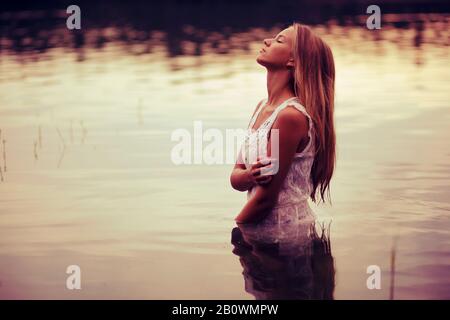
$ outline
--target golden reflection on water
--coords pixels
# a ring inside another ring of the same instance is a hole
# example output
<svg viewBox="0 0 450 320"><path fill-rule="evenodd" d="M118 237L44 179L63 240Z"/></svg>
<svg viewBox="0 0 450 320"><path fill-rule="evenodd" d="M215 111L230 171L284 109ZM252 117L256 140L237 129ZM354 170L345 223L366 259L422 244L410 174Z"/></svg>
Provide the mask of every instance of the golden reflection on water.
<svg viewBox="0 0 450 320"><path fill-rule="evenodd" d="M231 165L174 166L170 160L171 132L178 128L192 129L194 120L202 120L204 127L220 129L244 128L257 102L266 95L265 72L254 60L262 39L279 31L278 27L234 32L225 40L220 33L209 33L187 26L185 32L204 35L204 42L181 41L175 48L167 49L167 34L158 30L136 36L131 29L126 35L147 39L126 45L118 40L123 30L111 28L86 31L81 48L70 49L74 36L61 30L61 44L40 53L36 51L18 53L10 49L7 39L2 38L4 49L0 56L0 109L1 149L6 154L0 158L3 180L0 184L0 298L242 298L253 299L243 288L242 268L231 252L230 231L234 227L233 218L244 203L245 196L231 189L228 181ZM449 157L449 87L448 15L421 15L423 24L397 28L388 23L379 33L356 26L342 26L333 21L313 27L333 48L337 71L336 119L338 142L338 165L332 188L333 206L313 207L321 220L333 220L332 237L337 280L334 298L389 298L390 257L393 238L397 237L395 298L449 298ZM83 290L76 292L65 290L66 267L72 264L80 265L83 277ZM368 290L366 267L374 264L383 269L382 290ZM387 22L409 20L410 16L388 15Z"/></svg>

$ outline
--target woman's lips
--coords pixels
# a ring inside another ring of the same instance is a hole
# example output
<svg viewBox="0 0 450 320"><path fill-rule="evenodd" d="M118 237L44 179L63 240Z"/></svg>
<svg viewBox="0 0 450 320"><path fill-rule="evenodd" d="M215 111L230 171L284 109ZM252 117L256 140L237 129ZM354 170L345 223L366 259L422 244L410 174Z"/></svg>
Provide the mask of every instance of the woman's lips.
<svg viewBox="0 0 450 320"><path fill-rule="evenodd" d="M263 48L261 48L259 52L261 53L266 51L265 50L264 48Z"/></svg>

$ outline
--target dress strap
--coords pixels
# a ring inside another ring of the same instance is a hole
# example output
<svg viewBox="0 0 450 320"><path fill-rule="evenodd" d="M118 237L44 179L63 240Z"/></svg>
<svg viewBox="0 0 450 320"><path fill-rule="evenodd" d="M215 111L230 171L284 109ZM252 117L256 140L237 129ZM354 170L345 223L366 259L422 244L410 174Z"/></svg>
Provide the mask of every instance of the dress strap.
<svg viewBox="0 0 450 320"><path fill-rule="evenodd" d="M271 128L280 111L284 109L290 102L295 100L298 97L293 97L286 100L275 109L268 119L269 123L269 128Z"/></svg>
<svg viewBox="0 0 450 320"><path fill-rule="evenodd" d="M277 118L278 114L286 105L288 103L293 100L297 98L298 97L292 97L284 101L278 106L275 109L269 117L261 124L257 130L261 129L266 131L267 132L271 128L273 124L275 119ZM254 118L250 126L250 128L252 128L262 108L259 108L258 112L256 113ZM263 101L267 101L267 97L266 99L263 99Z"/></svg>
<svg viewBox="0 0 450 320"><path fill-rule="evenodd" d="M262 109L262 107L261 107L263 104L267 99L265 98L261 100L257 106L257 108L252 117L248 126L248 129L251 129L253 126L259 114Z"/></svg>

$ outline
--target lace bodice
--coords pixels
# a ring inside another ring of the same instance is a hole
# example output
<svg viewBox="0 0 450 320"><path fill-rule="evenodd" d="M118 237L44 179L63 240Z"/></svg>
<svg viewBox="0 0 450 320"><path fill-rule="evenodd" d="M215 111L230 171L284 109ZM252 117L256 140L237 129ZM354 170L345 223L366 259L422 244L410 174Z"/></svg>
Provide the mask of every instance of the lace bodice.
<svg viewBox="0 0 450 320"><path fill-rule="evenodd" d="M267 99L263 99L259 105L249 124L245 140L242 147L240 156L248 169L257 159L258 155L262 158L267 156L267 149L269 133L279 113L287 106L293 106L307 117L309 125L308 134L309 140L307 145L302 152L296 153L289 170L280 190L275 207L273 209L259 225L272 226L276 225L279 226L288 224L298 227L298 223L292 223L301 221L306 223L305 219L313 221L316 217L308 205L308 199L312 191L312 183L310 175L315 153L314 131L314 127L312 119L303 105L302 106L296 96L286 100L276 108L272 114L262 123L260 127L254 130L252 128L261 110ZM247 198L250 199L256 191L255 187L248 191ZM288 232L287 227L283 227L284 232ZM293 231L297 232L295 227Z"/></svg>

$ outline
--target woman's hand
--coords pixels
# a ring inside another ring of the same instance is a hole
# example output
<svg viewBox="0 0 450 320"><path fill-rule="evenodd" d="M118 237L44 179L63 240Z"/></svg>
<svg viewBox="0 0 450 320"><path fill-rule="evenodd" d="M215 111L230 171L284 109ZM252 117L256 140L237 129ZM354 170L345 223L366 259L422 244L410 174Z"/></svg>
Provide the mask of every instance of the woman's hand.
<svg viewBox="0 0 450 320"><path fill-rule="evenodd" d="M274 173L272 172L271 171L273 159L268 158L264 159L259 159L258 157L258 161L252 164L252 165L248 170L249 180L255 185L264 185L269 183L272 179Z"/></svg>

